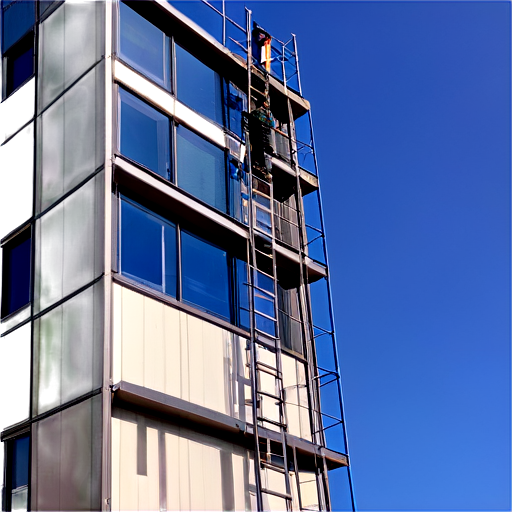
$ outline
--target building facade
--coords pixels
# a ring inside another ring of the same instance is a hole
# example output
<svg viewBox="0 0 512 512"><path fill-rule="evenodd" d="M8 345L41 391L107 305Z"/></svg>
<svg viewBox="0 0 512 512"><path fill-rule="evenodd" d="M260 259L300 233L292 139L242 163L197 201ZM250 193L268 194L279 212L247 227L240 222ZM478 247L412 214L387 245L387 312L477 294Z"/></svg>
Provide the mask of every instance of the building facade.
<svg viewBox="0 0 512 512"><path fill-rule="evenodd" d="M329 289L328 272L309 104L302 95L295 37L286 43L274 38L252 20L251 12L237 3L211 2L122 1L100 2L2 0L2 102L0 106L0 229L1 253L0 410L3 510L325 510L354 508Z"/></svg>

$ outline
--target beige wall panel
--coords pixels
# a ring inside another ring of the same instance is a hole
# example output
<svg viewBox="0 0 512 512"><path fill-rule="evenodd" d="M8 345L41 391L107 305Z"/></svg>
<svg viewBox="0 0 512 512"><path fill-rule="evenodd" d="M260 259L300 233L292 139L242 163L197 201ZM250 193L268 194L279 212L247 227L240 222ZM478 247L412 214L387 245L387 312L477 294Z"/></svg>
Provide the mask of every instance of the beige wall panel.
<svg viewBox="0 0 512 512"><path fill-rule="evenodd" d="M188 440L190 476L190 510L204 510L211 507L210 498L207 505L205 493L205 481L204 477L205 470L204 466L208 462L204 459L207 454L207 450L200 444L190 440Z"/></svg>
<svg viewBox="0 0 512 512"><path fill-rule="evenodd" d="M137 463L137 424L125 421L121 421L120 430L120 473L120 496L119 503L121 511L138 510L138 486Z"/></svg>
<svg viewBox="0 0 512 512"><path fill-rule="evenodd" d="M144 325L142 312L143 310L144 297L123 287L122 306L122 380L143 386L144 380L143 370L144 368L144 350L143 339Z"/></svg>
<svg viewBox="0 0 512 512"><path fill-rule="evenodd" d="M309 405L308 392L306 382L306 372L305 365L297 361L298 391L298 402L300 406L299 410L301 430L301 437L310 441L312 440L310 416L309 413Z"/></svg>
<svg viewBox="0 0 512 512"><path fill-rule="evenodd" d="M161 392L165 392L165 350L164 327L164 305L158 301L152 300L146 297L144 300L144 386Z"/></svg>
<svg viewBox="0 0 512 512"><path fill-rule="evenodd" d="M191 503L190 496L191 492L190 473L189 460L190 462L189 447L189 440L181 437L179 439L178 462L180 475L179 482L180 510L187 511L191 510Z"/></svg>
<svg viewBox="0 0 512 512"><path fill-rule="evenodd" d="M299 471L300 488L302 504L303 508L308 508L312 510L318 510L318 498L316 477L315 477L314 473L309 472Z"/></svg>
<svg viewBox="0 0 512 512"><path fill-rule="evenodd" d="M227 400L230 396L229 367L225 364L226 350L224 338L228 333L210 324L203 322L203 366L205 374L204 397L205 405L217 411L227 414L231 413L230 408L227 404Z"/></svg>
<svg viewBox="0 0 512 512"><path fill-rule="evenodd" d="M165 432L165 437L166 480L167 510L182 510L180 502L180 477L181 479L179 463L179 437L173 434Z"/></svg>
<svg viewBox="0 0 512 512"><path fill-rule="evenodd" d="M116 284L113 291L114 382L125 381L174 396L228 415L239 417L238 395L244 401L244 391L250 398L250 384L248 377L246 341L217 326ZM275 380L271 376L268 386L270 392L275 392ZM244 416L251 409L248 405L242 415L244 420L251 419Z"/></svg>
<svg viewBox="0 0 512 512"><path fill-rule="evenodd" d="M120 452L121 434L120 436L121 421L116 418L112 418L111 423L112 434L111 435L112 462L111 473L112 488L111 497L111 511L120 511Z"/></svg>
<svg viewBox="0 0 512 512"><path fill-rule="evenodd" d="M181 398L185 400L190 400L189 377L189 361L188 338L188 326L187 315L181 311L179 315L180 321L179 323L180 327L180 344L181 348L180 352L181 370Z"/></svg>
<svg viewBox="0 0 512 512"><path fill-rule="evenodd" d="M249 451L237 445L154 419L142 416L126 410L115 409L112 425L112 510L119 510L216 510L220 511L225 509L250 510L252 501L249 490L250 483L254 481L254 476L249 473L253 466ZM141 447L137 442L143 442L148 451L145 462L146 474L136 474L140 467ZM164 489L159 489L160 479L165 475L166 484ZM138 438L145 431L146 438ZM164 455L161 461L159 453ZM232 471L231 476L225 471Z"/></svg>
<svg viewBox="0 0 512 512"><path fill-rule="evenodd" d="M158 430L148 427L146 430L147 439L146 444L147 450L146 455L147 471L147 475L138 475L139 492L138 493L138 510L143 511L160 511L159 478L159 457L158 434Z"/></svg>
<svg viewBox="0 0 512 512"><path fill-rule="evenodd" d="M178 310L168 307L164 307L164 322L165 352L164 361L165 359L165 393L178 397L182 397L181 374L181 356L180 333L180 314Z"/></svg>
<svg viewBox="0 0 512 512"><path fill-rule="evenodd" d="M194 403L205 406L204 393L204 389L208 381L206 380L203 356L204 355L203 344L205 344L203 332L204 322L197 318L189 315L187 316L188 332L188 344L189 384L190 393L189 400Z"/></svg>
<svg viewBox="0 0 512 512"><path fill-rule="evenodd" d="M122 380L122 304L122 298L123 288L118 285L114 284L112 294L113 292L113 356L112 354L113 362L113 382L116 383Z"/></svg>
<svg viewBox="0 0 512 512"><path fill-rule="evenodd" d="M249 487L249 452L241 447L236 445L231 460L233 471L233 488L234 510L251 510L251 501L247 491Z"/></svg>

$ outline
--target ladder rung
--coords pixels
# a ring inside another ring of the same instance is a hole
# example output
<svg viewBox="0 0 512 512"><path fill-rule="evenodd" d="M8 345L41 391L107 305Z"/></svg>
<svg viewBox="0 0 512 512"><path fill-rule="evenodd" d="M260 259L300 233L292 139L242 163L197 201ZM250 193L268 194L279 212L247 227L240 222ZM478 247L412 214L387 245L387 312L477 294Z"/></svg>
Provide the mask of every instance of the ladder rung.
<svg viewBox="0 0 512 512"><path fill-rule="evenodd" d="M258 370L274 375L277 378L281 379L282 377L279 375L279 371L275 368L267 364L260 361L255 361Z"/></svg>
<svg viewBox="0 0 512 512"><path fill-rule="evenodd" d="M274 425L281 428L286 428L286 424L273 420L270 419L262 416L258 416L257 419L259 421L263 421Z"/></svg>
<svg viewBox="0 0 512 512"><path fill-rule="evenodd" d="M258 390L257 393L264 396L274 399L280 403L284 403L283 399L278 396L264 391Z"/></svg>
<svg viewBox="0 0 512 512"><path fill-rule="evenodd" d="M280 472L278 473L284 474L286 473L285 469L282 467L278 466L274 464L269 463L265 461L260 461L261 466L271 469L273 471Z"/></svg>
<svg viewBox="0 0 512 512"><path fill-rule="evenodd" d="M279 497L286 500L291 500L292 498L292 496L288 494L282 493L268 489L263 488L262 487L261 492L268 494L275 495L273 496Z"/></svg>

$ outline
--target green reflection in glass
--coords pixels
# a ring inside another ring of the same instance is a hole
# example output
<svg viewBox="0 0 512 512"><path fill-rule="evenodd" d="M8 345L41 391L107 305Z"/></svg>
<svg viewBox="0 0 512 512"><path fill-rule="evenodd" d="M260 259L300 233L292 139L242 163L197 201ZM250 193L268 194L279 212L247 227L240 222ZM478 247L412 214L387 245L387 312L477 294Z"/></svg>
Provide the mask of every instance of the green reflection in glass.
<svg viewBox="0 0 512 512"><path fill-rule="evenodd" d="M100 282L70 300L60 307L53 310L36 321L36 340L38 357L36 363L36 386L34 406L38 414L70 402L84 394L101 386L102 283Z"/></svg>

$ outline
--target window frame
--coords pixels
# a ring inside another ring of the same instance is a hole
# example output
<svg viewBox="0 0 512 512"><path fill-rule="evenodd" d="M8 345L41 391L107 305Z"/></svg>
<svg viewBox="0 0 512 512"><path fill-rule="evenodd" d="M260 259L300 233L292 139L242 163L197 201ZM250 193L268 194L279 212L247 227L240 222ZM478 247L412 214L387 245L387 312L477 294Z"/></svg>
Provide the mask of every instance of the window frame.
<svg viewBox="0 0 512 512"><path fill-rule="evenodd" d="M3 473L4 479L4 495L2 501L2 510L9 512L12 510L12 495L13 491L25 488L27 489L27 509L30 509L31 458L31 437L30 430L28 429L9 436L1 441L4 443L4 469ZM14 443L23 438L27 438L28 440L27 474L27 484L13 489L13 479L14 447Z"/></svg>
<svg viewBox="0 0 512 512"><path fill-rule="evenodd" d="M174 43L172 35L147 19L147 17L141 14L125 1L120 0L116 6L116 19L115 28L116 32L115 36L116 56L129 67L162 89L173 94L175 89L174 84L175 79L174 52ZM162 33L165 38L164 47L164 52L166 52L167 70L164 64L164 75L162 83L154 79L154 75L150 76L150 71L146 72L127 56L123 57L121 46L121 3L131 10ZM165 71L167 71L167 77Z"/></svg>
<svg viewBox="0 0 512 512"><path fill-rule="evenodd" d="M21 229L7 240L1 244L0 249L2 252L2 266L1 270L2 274L0 314L0 321L5 321L24 309L32 303L32 286L33 274L32 270L33 236L32 224L28 224ZM29 258L28 271L28 300L22 305L8 312L7 299L10 292L11 281L12 277L9 277L10 263L6 257L6 250L10 251L28 240L29 242Z"/></svg>
<svg viewBox="0 0 512 512"><path fill-rule="evenodd" d="M211 239L202 236L184 220L177 218L172 220L148 208L144 203L135 199L128 193L117 191L117 198L116 219L117 229L115 263L115 272L121 276L121 280L133 283L135 287L143 290L154 296L165 297L165 301L186 310L191 309L202 313L226 323L233 327L246 331L250 327L242 325L241 313L239 310L243 301L240 296L239 288L243 289L243 285L247 280L246 276L238 276L238 267L242 262L246 266L247 262L234 256L229 250ZM131 204L165 223L174 225L176 229L176 297L167 294L145 283L132 274L124 274L122 270L121 252L122 236L121 230L122 222L121 209L123 200ZM199 304L183 299L182 231L203 242L226 252L227 256L229 312L229 319Z"/></svg>
<svg viewBox="0 0 512 512"><path fill-rule="evenodd" d="M2 81L2 99L4 100L11 96L30 80L35 76L35 70L36 50L34 30L31 30L11 46L2 55L3 72ZM30 75L26 76L17 86L12 85L13 77L13 69L14 61L25 53L25 52L32 50L32 69Z"/></svg>

